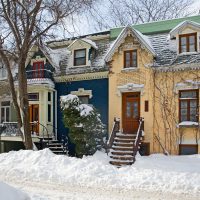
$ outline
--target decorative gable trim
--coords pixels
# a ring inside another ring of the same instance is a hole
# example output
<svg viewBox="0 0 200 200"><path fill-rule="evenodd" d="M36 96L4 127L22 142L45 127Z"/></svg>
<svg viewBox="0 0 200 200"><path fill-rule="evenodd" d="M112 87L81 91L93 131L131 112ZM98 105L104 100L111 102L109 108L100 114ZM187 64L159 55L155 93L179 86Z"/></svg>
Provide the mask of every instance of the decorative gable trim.
<svg viewBox="0 0 200 200"><path fill-rule="evenodd" d="M127 26L122 30L120 34L117 38L112 44L105 57L105 61L107 62L111 61L114 54L119 47L125 40L125 38L129 35L135 36L142 45L142 47L147 49L153 56L156 56L156 54L147 36L144 35L135 29L129 26Z"/></svg>
<svg viewBox="0 0 200 200"><path fill-rule="evenodd" d="M200 24L192 21L184 21L182 22L176 26L176 27L171 30L169 34L170 34L170 38L172 39L176 37L176 35L181 33L186 27L189 27L194 28L200 30Z"/></svg>

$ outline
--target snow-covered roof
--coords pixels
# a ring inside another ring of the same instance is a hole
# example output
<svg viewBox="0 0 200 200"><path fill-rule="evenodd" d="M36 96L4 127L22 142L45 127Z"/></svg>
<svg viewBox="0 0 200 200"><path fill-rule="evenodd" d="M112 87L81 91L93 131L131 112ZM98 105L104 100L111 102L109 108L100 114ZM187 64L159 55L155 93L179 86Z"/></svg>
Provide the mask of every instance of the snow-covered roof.
<svg viewBox="0 0 200 200"><path fill-rule="evenodd" d="M107 62L111 61L112 57L116 50L121 44L124 40L127 35L130 34L134 35L146 48L149 52L153 54L153 56L156 56L156 53L151 43L151 42L148 37L144 35L135 29L130 26L126 26L121 32L117 38L110 47L105 57L105 61Z"/></svg>
<svg viewBox="0 0 200 200"><path fill-rule="evenodd" d="M66 58L67 54L68 55L72 53L66 48L52 49L45 45L44 44L41 48L41 50L47 58L53 67L57 69L57 71L59 70L60 66L60 61L61 61Z"/></svg>
<svg viewBox="0 0 200 200"><path fill-rule="evenodd" d="M93 47L94 49L98 49L98 48L95 42L87 38L79 38L81 39L77 39L72 42L68 47L69 50L75 43L80 42L81 42L81 41L86 43Z"/></svg>
<svg viewBox="0 0 200 200"><path fill-rule="evenodd" d="M176 35L180 33L184 28L189 26L197 29L200 29L200 24L195 22L186 20L187 21L184 21L179 24L171 30L169 34L170 34L170 38L172 38L176 37Z"/></svg>

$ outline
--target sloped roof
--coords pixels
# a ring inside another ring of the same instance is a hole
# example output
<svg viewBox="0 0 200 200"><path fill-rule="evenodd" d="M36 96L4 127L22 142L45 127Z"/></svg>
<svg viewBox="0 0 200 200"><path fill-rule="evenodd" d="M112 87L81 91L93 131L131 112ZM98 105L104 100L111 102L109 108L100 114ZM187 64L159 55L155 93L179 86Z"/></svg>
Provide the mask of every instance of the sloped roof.
<svg viewBox="0 0 200 200"><path fill-rule="evenodd" d="M117 38L113 43L107 53L105 57L105 61L108 62L111 60L113 55L115 51L121 44L124 40L126 36L130 33L131 33L145 46L147 50L153 54L155 56L156 56L156 52L154 51L153 46L152 46L150 41L149 38L133 28L129 26L128 26L124 28L121 32Z"/></svg>
<svg viewBox="0 0 200 200"><path fill-rule="evenodd" d="M196 15L198 16L194 16L181 18L166 20L159 21L146 23L133 25L132 27L142 33L142 34L149 35L161 33L165 33L169 32L175 27L179 24L184 21L192 21L198 23L200 23L200 15ZM113 39L117 38L120 33L124 27L117 27L119 28L114 28L110 30L110 38Z"/></svg>
<svg viewBox="0 0 200 200"><path fill-rule="evenodd" d="M96 43L91 40L87 38L79 38L81 39L77 39L72 42L68 47L69 49L76 43L81 41L88 44L94 48L94 49L98 49L97 45L96 44Z"/></svg>
<svg viewBox="0 0 200 200"><path fill-rule="evenodd" d="M200 29L200 23L198 23L191 21L184 21L182 22L175 27L169 32L171 33L169 33L171 38L175 37L176 35L177 34L186 27L188 26L193 27L199 29Z"/></svg>

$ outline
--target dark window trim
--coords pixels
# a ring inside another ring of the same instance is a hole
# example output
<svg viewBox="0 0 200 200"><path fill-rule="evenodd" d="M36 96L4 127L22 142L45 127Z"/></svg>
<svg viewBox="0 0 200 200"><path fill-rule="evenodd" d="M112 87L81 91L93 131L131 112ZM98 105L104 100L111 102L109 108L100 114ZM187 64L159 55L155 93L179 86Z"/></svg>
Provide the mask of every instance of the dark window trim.
<svg viewBox="0 0 200 200"><path fill-rule="evenodd" d="M187 92L196 91L197 95L197 99L196 97L197 103L197 109L199 108L199 93L198 89L195 89L191 90L179 90L179 122L183 122L181 120L181 101L187 101L187 105L191 104L190 103L190 100L194 100L194 98L182 99L181 98L181 92ZM190 121L190 106L187 106L187 121ZM198 109L197 112L197 116L198 114L196 122L200 121L199 120L199 114Z"/></svg>
<svg viewBox="0 0 200 200"><path fill-rule="evenodd" d="M138 67L138 54L137 50L126 50L128 51L124 51L124 68L129 68L131 67L127 67L126 64L126 53L129 52L130 56L130 66L133 67L133 64L132 66L133 63L132 64L133 59L132 60L133 52L136 52L136 67Z"/></svg>
<svg viewBox="0 0 200 200"><path fill-rule="evenodd" d="M179 53L183 53L181 49L181 38L186 37L186 45L187 51L185 52L190 52L189 49L190 48L189 41L189 36L195 36L195 51L197 51L197 33L192 33L188 34L183 34L179 35Z"/></svg>
<svg viewBox="0 0 200 200"><path fill-rule="evenodd" d="M31 101L39 101L39 93L28 93L28 100ZM35 95L37 97L34 99L29 98L29 95Z"/></svg>
<svg viewBox="0 0 200 200"><path fill-rule="evenodd" d="M78 65L76 64L76 60L75 56L77 51L79 51L84 50L85 52L85 57L81 57L81 58L85 58L85 61L83 65L86 65L86 56L87 58L86 53L86 48L82 48L84 49L78 49L74 50L74 66L80 66L82 65Z"/></svg>

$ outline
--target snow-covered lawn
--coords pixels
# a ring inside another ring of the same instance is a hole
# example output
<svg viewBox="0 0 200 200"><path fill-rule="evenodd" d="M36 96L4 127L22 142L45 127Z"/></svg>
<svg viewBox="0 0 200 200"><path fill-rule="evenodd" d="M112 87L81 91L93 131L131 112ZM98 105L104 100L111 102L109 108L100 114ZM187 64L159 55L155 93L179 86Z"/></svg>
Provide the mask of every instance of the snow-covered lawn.
<svg viewBox="0 0 200 200"><path fill-rule="evenodd" d="M193 199L197 200L200 199L200 155L186 156L175 156L153 155L146 157L137 156L137 160L135 164L128 167L124 167L119 169L109 164L109 159L105 153L98 152L93 156L86 157L80 159L64 156L55 155L47 149L40 151L22 151L0 154L0 181L3 181L29 194L32 200L44 200L48 199L57 200L70 200L93 199L97 200L106 199L113 199L117 200L128 199L140 200L151 199L182 199Z"/></svg>

